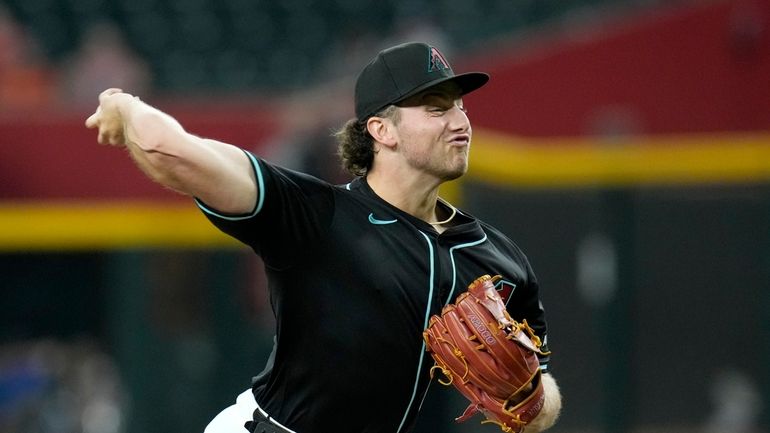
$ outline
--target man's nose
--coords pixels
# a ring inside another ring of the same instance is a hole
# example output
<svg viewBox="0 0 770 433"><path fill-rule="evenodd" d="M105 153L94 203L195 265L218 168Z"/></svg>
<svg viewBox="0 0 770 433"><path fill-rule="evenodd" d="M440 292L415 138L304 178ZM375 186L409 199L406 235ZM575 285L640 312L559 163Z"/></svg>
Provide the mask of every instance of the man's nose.
<svg viewBox="0 0 770 433"><path fill-rule="evenodd" d="M469 129L470 125L470 121L464 108L456 104L455 104L450 111L450 126L452 130L458 130L463 131Z"/></svg>

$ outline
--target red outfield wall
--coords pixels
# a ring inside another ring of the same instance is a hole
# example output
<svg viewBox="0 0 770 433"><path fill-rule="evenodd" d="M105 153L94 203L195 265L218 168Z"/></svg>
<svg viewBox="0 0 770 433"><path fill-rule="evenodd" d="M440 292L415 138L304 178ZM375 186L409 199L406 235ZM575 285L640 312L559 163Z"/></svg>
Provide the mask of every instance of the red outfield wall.
<svg viewBox="0 0 770 433"><path fill-rule="evenodd" d="M605 20L598 24L577 24L568 28L544 29L532 35L493 49L465 63L472 67L489 71L493 78L485 89L468 97L472 117L476 125L525 136L569 136L598 133L616 126L638 134L679 133L729 131L753 131L770 129L770 2L761 0L728 0L724 1L696 1L692 7L678 6L647 12L640 16Z"/></svg>

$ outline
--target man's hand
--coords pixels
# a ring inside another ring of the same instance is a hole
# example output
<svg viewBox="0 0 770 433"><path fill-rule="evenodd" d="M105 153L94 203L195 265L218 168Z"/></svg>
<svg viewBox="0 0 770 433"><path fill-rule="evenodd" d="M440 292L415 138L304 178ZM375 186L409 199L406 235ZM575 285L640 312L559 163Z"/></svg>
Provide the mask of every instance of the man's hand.
<svg viewBox="0 0 770 433"><path fill-rule="evenodd" d="M139 98L112 87L99 94L99 107L85 122L86 128L98 128L98 142L127 149L137 166L151 179L171 189L197 198L212 208L226 214L241 214L255 210L259 193L254 169L248 155L236 146L210 139L206 139L187 133L179 122L171 116L143 102Z"/></svg>
<svg viewBox="0 0 770 433"><path fill-rule="evenodd" d="M99 105L94 113L86 119L85 126L88 128L98 128L98 136L97 141L101 144L108 144L123 147L126 145L126 141L125 124L122 111L127 103L132 101L136 98L128 93L123 93L121 89L111 88L102 92L99 96Z"/></svg>

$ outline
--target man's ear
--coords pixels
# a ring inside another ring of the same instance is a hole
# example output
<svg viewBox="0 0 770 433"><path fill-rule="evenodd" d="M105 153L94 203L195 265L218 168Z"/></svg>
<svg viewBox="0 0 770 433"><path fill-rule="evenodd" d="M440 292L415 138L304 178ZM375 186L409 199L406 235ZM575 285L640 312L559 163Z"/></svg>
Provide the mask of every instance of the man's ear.
<svg viewBox="0 0 770 433"><path fill-rule="evenodd" d="M389 119L375 116L368 118L366 126L369 133L377 144L379 143L388 147L393 147L396 143L395 132L393 123Z"/></svg>

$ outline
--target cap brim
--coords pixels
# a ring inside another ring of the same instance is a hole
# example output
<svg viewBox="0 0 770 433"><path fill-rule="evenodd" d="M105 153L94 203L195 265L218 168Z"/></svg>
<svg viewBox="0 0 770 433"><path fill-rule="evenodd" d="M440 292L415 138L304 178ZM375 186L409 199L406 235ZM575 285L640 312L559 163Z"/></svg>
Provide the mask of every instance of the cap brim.
<svg viewBox="0 0 770 433"><path fill-rule="evenodd" d="M396 104L427 89L446 82L455 82L459 87L461 91L461 95L465 95L483 86L488 82L490 77L488 74L481 72L469 72L447 77L443 77L429 82L417 87L394 101L392 101L388 104Z"/></svg>

